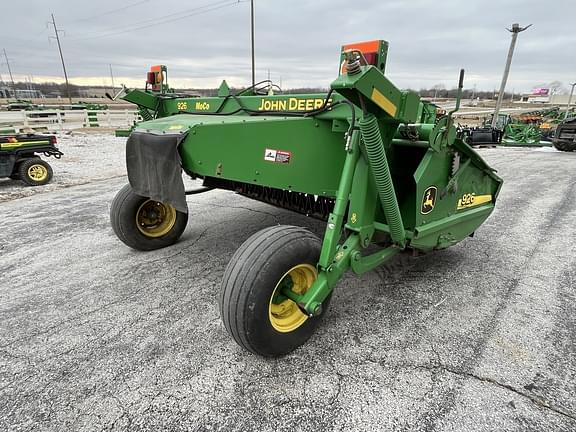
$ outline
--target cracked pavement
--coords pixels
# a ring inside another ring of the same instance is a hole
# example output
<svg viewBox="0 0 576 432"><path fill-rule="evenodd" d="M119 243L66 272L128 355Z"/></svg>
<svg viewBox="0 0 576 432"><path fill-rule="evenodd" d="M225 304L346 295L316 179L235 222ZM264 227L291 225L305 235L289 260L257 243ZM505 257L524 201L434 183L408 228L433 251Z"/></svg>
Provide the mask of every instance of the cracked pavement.
<svg viewBox="0 0 576 432"><path fill-rule="evenodd" d="M126 178L101 179L88 184L40 191L28 197L1 202L3 224L0 233L0 430L81 430L302 431L306 430L365 431L576 431L576 222L576 154L539 150L500 148L479 151L506 181L495 212L473 237L447 250L416 258L404 255L361 277L347 274L337 288L322 327L306 345L282 359L266 360L243 351L227 335L218 317L217 298L220 280L230 257L247 237L265 227L279 223L305 226L321 235L324 224L222 190L189 197L190 221L182 239L173 247L148 253L132 251L116 240L108 221L109 204Z"/></svg>

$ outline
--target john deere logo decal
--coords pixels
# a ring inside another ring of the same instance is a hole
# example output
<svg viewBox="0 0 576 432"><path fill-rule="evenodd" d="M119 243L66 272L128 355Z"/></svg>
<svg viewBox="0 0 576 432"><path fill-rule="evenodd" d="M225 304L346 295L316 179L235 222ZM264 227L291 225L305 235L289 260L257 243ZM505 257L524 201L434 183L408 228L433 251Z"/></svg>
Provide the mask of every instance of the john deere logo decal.
<svg viewBox="0 0 576 432"><path fill-rule="evenodd" d="M428 214L434 209L436 200L437 190L436 186L429 186L425 191L423 195L421 207L421 214Z"/></svg>

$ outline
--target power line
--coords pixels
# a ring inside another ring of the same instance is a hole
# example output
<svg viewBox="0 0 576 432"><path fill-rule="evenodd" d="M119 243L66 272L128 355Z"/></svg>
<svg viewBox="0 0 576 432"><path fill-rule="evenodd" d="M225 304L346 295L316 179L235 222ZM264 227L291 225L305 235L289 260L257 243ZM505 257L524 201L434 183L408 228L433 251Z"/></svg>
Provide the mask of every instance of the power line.
<svg viewBox="0 0 576 432"><path fill-rule="evenodd" d="M147 23L153 23L157 20L177 16L183 13L194 11L221 4L228 2L222 0L217 2L208 4L190 9L186 9L182 11L158 17L151 18L131 24L136 26ZM93 38L100 37L112 36L112 34L108 35L107 32L113 32L116 30L126 30L126 26L119 27L113 27L103 32L99 30L91 32L83 32L83 35L88 35L88 37L71 38L67 41L72 41L90 39L92 38L91 34L97 35ZM117 12L136 6L150 0L141 0L141 1L97 15L88 18L71 21L72 23L91 20L91 19ZM25 39L21 39L17 42L17 46L24 46L24 43L32 41L48 30L45 27L44 29L36 33ZM237 3L242 3L250 0L238 0ZM157 24L162 24L162 22Z"/></svg>
<svg viewBox="0 0 576 432"><path fill-rule="evenodd" d="M90 21L98 18L116 13L145 3L149 2L149 0L140 0L140 1L118 8L111 10L95 15L86 18L76 19L78 20L71 21L71 23L80 22Z"/></svg>
<svg viewBox="0 0 576 432"><path fill-rule="evenodd" d="M48 30L45 28L40 31L33 34L29 37L25 39L20 39L16 42L16 46L26 46L24 45L20 45L18 44L23 44L27 42L30 42L34 40L38 40L36 39ZM17 34L13 34L10 36L14 37L18 35ZM11 44L12 46L15 44Z"/></svg>
<svg viewBox="0 0 576 432"><path fill-rule="evenodd" d="M249 0L239 0L235 1L225 0L221 0L216 2L166 15L140 21L132 24L132 27L126 29L126 26L110 28L102 33L100 32L96 32L88 33L88 35L96 33L95 36L90 36L73 39L74 40L82 40L102 38L116 35L167 23L198 15L240 3Z"/></svg>
<svg viewBox="0 0 576 432"><path fill-rule="evenodd" d="M238 0L234 1L221 1L211 4L187 10L197 12L181 15L182 12L174 13L157 18L141 21L140 24L149 22L150 24L127 28L123 26L122 30L109 32L98 35L71 39L73 41L78 41L108 37L130 32L180 20L202 14L232 6L248 1L249 0ZM174 18L168 18L176 15L179 15Z"/></svg>
<svg viewBox="0 0 576 432"><path fill-rule="evenodd" d="M161 20L173 17L180 17L183 13L187 13L207 8L207 7L216 6L225 3L227 3L231 0L219 0L219 1L206 4L205 5L183 10L178 12L172 13L166 15L150 18L143 20L131 23L129 28L136 27L146 24L152 24ZM75 40L89 39L93 37L90 35L95 35L99 37L107 34L113 32L126 30L126 25L121 26L117 26L109 28L103 31L100 30L88 32L83 32L83 36Z"/></svg>

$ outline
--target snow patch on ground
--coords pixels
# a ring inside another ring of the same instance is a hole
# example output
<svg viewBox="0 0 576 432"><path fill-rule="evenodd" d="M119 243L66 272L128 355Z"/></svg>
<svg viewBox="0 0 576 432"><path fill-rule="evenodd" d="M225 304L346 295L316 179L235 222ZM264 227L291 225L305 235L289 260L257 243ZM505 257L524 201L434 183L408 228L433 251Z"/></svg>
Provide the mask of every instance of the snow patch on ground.
<svg viewBox="0 0 576 432"><path fill-rule="evenodd" d="M535 152L544 152L559 153L561 152L554 147L539 147L534 149Z"/></svg>
<svg viewBox="0 0 576 432"><path fill-rule="evenodd" d="M60 160L50 157L41 157L49 162L53 169L54 177L48 185L31 187L26 185L22 182L6 178L0 179L0 202L26 197L39 193L48 192L71 186L85 184L95 181L108 179L126 175L125 160L125 148L126 138L103 134L99 135L62 135L58 136L58 147L64 154Z"/></svg>

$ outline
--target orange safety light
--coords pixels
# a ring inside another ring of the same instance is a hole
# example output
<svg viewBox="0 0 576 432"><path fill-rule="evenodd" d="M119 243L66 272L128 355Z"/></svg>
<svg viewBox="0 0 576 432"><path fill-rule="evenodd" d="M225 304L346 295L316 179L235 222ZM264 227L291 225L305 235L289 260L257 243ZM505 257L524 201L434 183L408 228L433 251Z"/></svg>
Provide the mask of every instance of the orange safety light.
<svg viewBox="0 0 576 432"><path fill-rule="evenodd" d="M374 40L372 41L363 42L348 44L343 46L343 51L346 52L352 50L357 50L361 52L364 56L368 64L377 65L377 56L380 50L380 40Z"/></svg>
<svg viewBox="0 0 576 432"><path fill-rule="evenodd" d="M162 65L154 65L150 67L150 72L147 73L147 81L146 79L147 84L151 85L153 91L162 91L162 84L164 80L163 67Z"/></svg>
<svg viewBox="0 0 576 432"><path fill-rule="evenodd" d="M346 73L345 66L347 53L354 51L360 52L366 65L377 66L383 73L387 54L388 42L381 40L373 40L371 41L367 41L347 44L342 46L341 55L341 65L340 72L341 74Z"/></svg>

